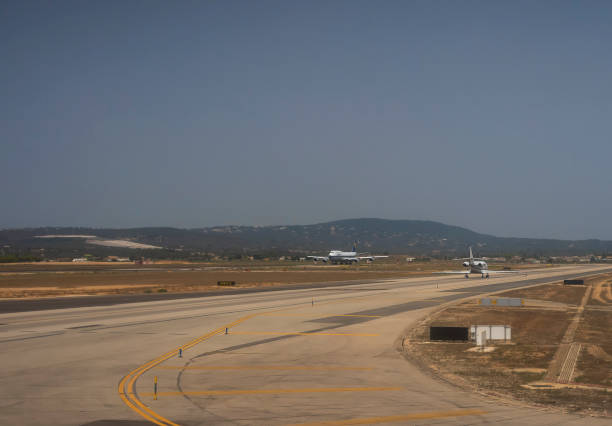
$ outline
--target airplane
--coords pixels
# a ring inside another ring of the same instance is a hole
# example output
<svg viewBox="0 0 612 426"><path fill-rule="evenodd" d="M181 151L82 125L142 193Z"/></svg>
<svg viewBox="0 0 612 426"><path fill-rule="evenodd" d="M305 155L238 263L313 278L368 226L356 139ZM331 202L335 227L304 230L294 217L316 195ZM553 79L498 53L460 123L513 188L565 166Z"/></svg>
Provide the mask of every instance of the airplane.
<svg viewBox="0 0 612 426"><path fill-rule="evenodd" d="M465 260L462 265L470 269L463 271L443 271L437 273L444 274L463 274L465 278L469 278L469 273L477 273L481 274L481 278L489 278L490 274L498 274L515 273L519 273L519 271L508 270L500 271L490 271L486 262L481 258L473 258L472 247L469 247L469 251L470 257L461 259L461 260Z"/></svg>
<svg viewBox="0 0 612 426"><path fill-rule="evenodd" d="M356 263L362 260L367 260L365 261L371 262L378 258L386 258L390 256L375 255L377 256L367 255L367 253L357 253L356 248L356 243L352 246L352 251L348 252L337 250L331 250L327 256L308 256L306 257L312 259L316 262L318 261L322 261L325 263L330 262L333 264L349 264Z"/></svg>

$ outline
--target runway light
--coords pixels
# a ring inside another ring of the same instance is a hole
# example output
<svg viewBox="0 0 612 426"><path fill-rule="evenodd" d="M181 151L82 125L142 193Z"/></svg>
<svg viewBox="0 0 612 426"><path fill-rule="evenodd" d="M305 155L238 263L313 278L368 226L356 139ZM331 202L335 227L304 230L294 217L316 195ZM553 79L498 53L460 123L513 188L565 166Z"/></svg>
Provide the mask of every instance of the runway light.
<svg viewBox="0 0 612 426"><path fill-rule="evenodd" d="M179 348L179 355L178 353L179 358L182 358L182 348Z"/></svg>
<svg viewBox="0 0 612 426"><path fill-rule="evenodd" d="M226 326L225 332L226 336L228 333L228 329Z"/></svg>
<svg viewBox="0 0 612 426"><path fill-rule="evenodd" d="M158 380L157 376L154 376L154 400L157 400L157 380Z"/></svg>

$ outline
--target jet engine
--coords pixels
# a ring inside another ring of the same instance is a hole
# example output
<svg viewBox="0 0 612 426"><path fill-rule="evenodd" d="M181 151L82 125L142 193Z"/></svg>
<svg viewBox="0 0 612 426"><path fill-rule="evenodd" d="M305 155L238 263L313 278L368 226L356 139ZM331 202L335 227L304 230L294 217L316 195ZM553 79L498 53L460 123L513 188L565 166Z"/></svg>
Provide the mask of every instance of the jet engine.
<svg viewBox="0 0 612 426"><path fill-rule="evenodd" d="M465 261L464 263L463 261L463 265L464 267L468 267L470 266L469 262Z"/></svg>

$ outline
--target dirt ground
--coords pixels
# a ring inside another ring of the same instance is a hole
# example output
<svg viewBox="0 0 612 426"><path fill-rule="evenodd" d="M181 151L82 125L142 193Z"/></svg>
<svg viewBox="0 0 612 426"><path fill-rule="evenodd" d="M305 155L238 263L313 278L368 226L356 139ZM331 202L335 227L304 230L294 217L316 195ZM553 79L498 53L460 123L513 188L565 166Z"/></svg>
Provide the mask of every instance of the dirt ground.
<svg viewBox="0 0 612 426"><path fill-rule="evenodd" d="M590 305L597 305L610 306L612 303L612 279L601 278L603 279L596 280L592 283L593 287L593 291L592 296L589 302Z"/></svg>
<svg viewBox="0 0 612 426"><path fill-rule="evenodd" d="M610 331L612 327L612 295L610 291L612 284L612 276L603 276L590 281L593 290L584 311L582 321L579 325L577 331L584 348L581 352L576 368L575 377L575 382L612 387L612 337L610 337Z"/></svg>
<svg viewBox="0 0 612 426"><path fill-rule="evenodd" d="M498 294L499 296L528 299L536 299L575 305L578 305L584 295L586 288L585 286L571 286L563 285L563 283L555 283L539 286L534 288L514 290Z"/></svg>
<svg viewBox="0 0 612 426"><path fill-rule="evenodd" d="M554 308L482 306L470 301L448 307L423 320L407 337L405 347L407 358L431 370L462 387L513 398L534 404L561 407L565 410L586 412L604 416L612 412L612 392L604 388L612 386L612 339L608 336L612 322L612 299L606 308L598 303L591 306L592 295L581 317L574 341L582 345L572 382L582 388L563 387L556 389L527 389L524 385L544 380L556 352L561 344L588 286L595 286L612 280L612 275L591 278L585 281L585 286L565 286L561 283L544 285L501 293L496 296L520 297L565 303ZM509 325L512 329L512 342L488 344L494 348L491 352L467 351L476 347L474 342L429 342L429 326L469 326L471 325Z"/></svg>
<svg viewBox="0 0 612 426"><path fill-rule="evenodd" d="M253 264L244 263L232 264L186 264L182 263L142 265L107 263L90 263L81 265L67 264L0 265L0 297L4 298L107 294L154 292L192 292L217 290L217 281L236 281L236 286L231 288L303 283L371 279L381 279L423 275L433 270L451 266L445 263L428 262L407 264L390 263L382 264L366 264L351 266L339 266L315 264L309 262L282 264L271 264L260 262Z"/></svg>
<svg viewBox="0 0 612 426"><path fill-rule="evenodd" d="M584 314L584 318L577 331L583 346L576 368L575 377L574 382L612 387L612 339L610 336L610 328L612 325L612 311L596 311L586 310Z"/></svg>
<svg viewBox="0 0 612 426"><path fill-rule="evenodd" d="M0 264L0 298L46 297L56 296L111 294L125 294L149 292L193 292L217 290L217 281L236 281L236 286L231 288L354 280L385 279L428 275L434 271L459 269L458 262L448 261L406 262L404 257L395 257L381 261L351 265L329 265L311 262L279 261L246 261L209 263L159 262L149 265L135 265L131 263L104 262L66 263L45 262L26 264ZM495 268L502 269L504 265L499 263Z"/></svg>
<svg viewBox="0 0 612 426"><path fill-rule="evenodd" d="M271 285L313 282L389 278L396 277L397 273L361 271L250 271L195 271L161 270L132 272L116 271L77 272L61 273L40 273L25 275L0 276L0 297L18 297L87 294L139 293L145 291L158 291L162 289L168 292L209 291L217 288L217 281L235 281L238 287L267 286Z"/></svg>

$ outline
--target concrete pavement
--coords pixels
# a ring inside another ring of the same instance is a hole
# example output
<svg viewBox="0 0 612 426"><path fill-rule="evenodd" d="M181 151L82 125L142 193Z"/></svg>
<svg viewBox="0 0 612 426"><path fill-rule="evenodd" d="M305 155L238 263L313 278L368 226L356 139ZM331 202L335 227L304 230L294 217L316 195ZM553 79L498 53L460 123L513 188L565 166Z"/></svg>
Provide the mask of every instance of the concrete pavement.
<svg viewBox="0 0 612 426"><path fill-rule="evenodd" d="M349 285L100 306L0 314L0 424L150 424L149 420L161 424L427 424L527 423L532 424L609 424L609 420L583 417L489 401L436 380L405 361L396 348L406 327L443 303L488 292L562 279L609 269L601 266L546 268L523 275L482 280L447 277L401 279ZM157 396L153 392L157 376Z"/></svg>

